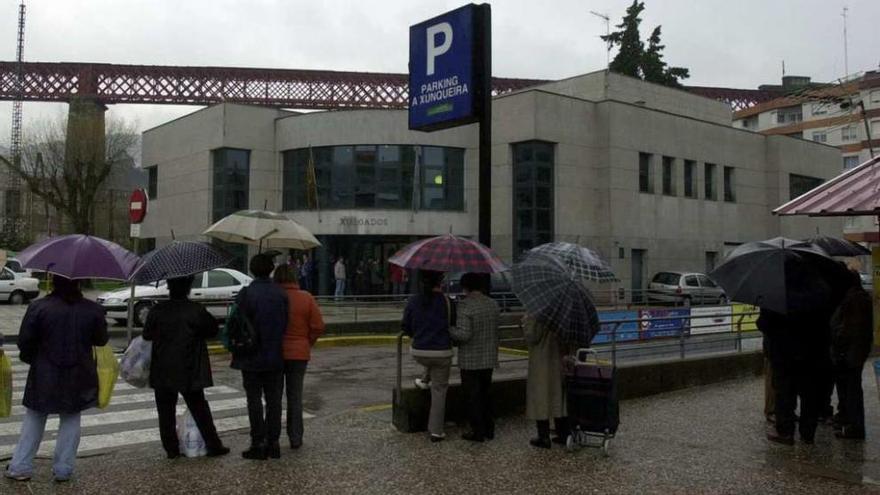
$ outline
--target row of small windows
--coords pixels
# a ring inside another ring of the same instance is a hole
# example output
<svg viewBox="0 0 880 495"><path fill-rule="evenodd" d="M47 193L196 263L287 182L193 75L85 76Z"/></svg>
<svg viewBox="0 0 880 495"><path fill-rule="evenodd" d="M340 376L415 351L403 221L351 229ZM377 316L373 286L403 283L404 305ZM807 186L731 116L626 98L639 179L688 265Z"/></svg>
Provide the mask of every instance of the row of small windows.
<svg viewBox="0 0 880 495"><path fill-rule="evenodd" d="M661 156L661 191L663 195L672 196L678 196L678 186L682 184L677 178L677 159L667 156ZM651 194L655 193L653 164L655 160L653 155L649 153L639 152L639 192ZM687 198L698 198L698 165L696 161L684 159L683 164L683 196ZM703 163L703 198L707 200L718 200L717 184L718 165L711 163ZM723 178L723 200L729 202L736 202L735 177L735 167L724 166L722 170Z"/></svg>

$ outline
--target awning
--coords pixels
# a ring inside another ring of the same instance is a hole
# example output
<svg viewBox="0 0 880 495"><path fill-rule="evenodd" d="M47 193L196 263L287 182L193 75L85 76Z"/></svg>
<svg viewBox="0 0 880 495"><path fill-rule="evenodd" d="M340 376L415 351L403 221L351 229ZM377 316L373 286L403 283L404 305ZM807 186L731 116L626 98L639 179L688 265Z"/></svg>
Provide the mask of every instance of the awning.
<svg viewBox="0 0 880 495"><path fill-rule="evenodd" d="M880 157L876 157L832 179L779 207L772 212L777 215L838 216L875 216L880 215Z"/></svg>

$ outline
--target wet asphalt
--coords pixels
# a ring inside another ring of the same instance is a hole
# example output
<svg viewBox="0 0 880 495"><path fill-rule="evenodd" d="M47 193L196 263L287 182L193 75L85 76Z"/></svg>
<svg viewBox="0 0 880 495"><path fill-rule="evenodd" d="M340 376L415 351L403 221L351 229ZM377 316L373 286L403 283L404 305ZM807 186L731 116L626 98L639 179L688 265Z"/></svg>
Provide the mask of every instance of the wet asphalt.
<svg viewBox="0 0 880 495"><path fill-rule="evenodd" d="M239 454L249 444L246 430L222 435L234 452L225 458L165 460L159 444L146 444L79 459L76 480L62 486L52 483L50 460L38 460L36 478L27 484L0 480L0 493L200 494L327 493L512 493L788 493L823 494L880 493L880 404L873 377L866 366L865 385L869 440L864 442L834 440L830 427L821 427L815 445L780 446L766 442L762 410L762 380L756 377L622 402L621 427L606 459L596 448L569 453L563 449L537 450L527 444L534 427L522 417L501 419L495 441L475 445L460 439L461 427L448 425L449 440L432 445L423 434L401 434L392 427L389 405L394 378L394 351L390 346L318 349L307 374L305 408L317 417L306 420L305 446L296 452L285 448L279 461L244 461ZM224 357L214 357L215 382L239 386L238 374L226 368ZM410 378L418 371L406 356L405 374ZM522 362L506 364L509 373L522 373Z"/></svg>

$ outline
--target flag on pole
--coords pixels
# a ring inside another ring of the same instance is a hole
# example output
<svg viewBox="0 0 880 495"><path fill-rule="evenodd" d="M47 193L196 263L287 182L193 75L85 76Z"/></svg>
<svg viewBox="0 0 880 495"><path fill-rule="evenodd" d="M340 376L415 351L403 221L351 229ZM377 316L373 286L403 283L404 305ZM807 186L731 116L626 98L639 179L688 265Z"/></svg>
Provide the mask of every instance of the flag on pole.
<svg viewBox="0 0 880 495"><path fill-rule="evenodd" d="M309 150L306 174L306 198L309 209L313 209L320 210L315 167L313 153L311 146L309 146Z"/></svg>

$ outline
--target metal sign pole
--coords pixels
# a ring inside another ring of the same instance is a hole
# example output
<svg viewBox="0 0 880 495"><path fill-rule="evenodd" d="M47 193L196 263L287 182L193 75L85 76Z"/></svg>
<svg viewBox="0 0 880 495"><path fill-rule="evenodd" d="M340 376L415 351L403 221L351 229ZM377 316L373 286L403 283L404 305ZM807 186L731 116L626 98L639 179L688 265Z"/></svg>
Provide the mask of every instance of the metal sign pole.
<svg viewBox="0 0 880 495"><path fill-rule="evenodd" d="M487 4L482 4L479 9L480 15L477 31L476 49L479 84L480 88L479 155L479 165L478 234L479 242L486 246L491 246L491 221L492 163L491 159L492 131L492 105L491 82L492 77L491 48L491 7Z"/></svg>
<svg viewBox="0 0 880 495"><path fill-rule="evenodd" d="M129 345L133 339L133 322L134 312L135 290L136 285L134 281L130 281L130 295L127 308L126 333ZM133 248L135 253L137 253L139 248L139 237L135 237L133 240Z"/></svg>

